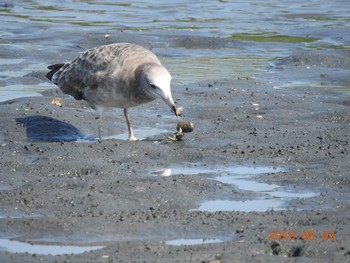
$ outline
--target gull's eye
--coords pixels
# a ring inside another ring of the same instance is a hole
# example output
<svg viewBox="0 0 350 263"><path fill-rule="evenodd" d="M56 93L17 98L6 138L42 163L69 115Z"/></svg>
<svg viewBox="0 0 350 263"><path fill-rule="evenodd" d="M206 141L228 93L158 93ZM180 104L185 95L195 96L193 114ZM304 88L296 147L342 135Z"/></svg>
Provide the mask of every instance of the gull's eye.
<svg viewBox="0 0 350 263"><path fill-rule="evenodd" d="M156 85L152 84L150 84L151 88L156 89L158 87Z"/></svg>

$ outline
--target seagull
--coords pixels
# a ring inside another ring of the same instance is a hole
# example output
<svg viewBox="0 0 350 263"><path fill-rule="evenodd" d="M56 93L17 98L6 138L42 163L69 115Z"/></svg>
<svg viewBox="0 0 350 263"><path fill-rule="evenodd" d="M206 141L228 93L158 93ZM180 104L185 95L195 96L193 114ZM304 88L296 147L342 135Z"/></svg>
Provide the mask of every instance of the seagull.
<svg viewBox="0 0 350 263"><path fill-rule="evenodd" d="M116 44L103 45L87 50L72 61L48 66L49 71L45 76L60 88L63 93L71 95L77 100L84 100L94 109L98 112L99 116L98 126L99 140L102 140L102 128L103 112L109 108L123 108L128 130L128 140L132 141L136 140L131 125L128 113L129 108L153 101L157 98L161 98L170 108L173 113L177 116L181 116L182 109L176 107L173 100L170 86L171 80L171 76L167 69L163 66L154 53L147 49L139 45L130 43L114 43Z"/></svg>

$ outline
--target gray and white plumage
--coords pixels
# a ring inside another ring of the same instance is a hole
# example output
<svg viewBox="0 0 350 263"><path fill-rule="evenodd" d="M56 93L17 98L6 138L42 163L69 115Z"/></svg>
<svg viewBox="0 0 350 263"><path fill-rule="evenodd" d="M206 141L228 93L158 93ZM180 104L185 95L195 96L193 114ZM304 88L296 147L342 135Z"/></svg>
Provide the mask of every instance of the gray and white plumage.
<svg viewBox="0 0 350 263"><path fill-rule="evenodd" d="M99 137L101 140L101 124L103 111L109 107L123 108L129 132L129 140L135 139L128 116L128 108L149 102L159 97L163 99L166 103L177 116L181 114L177 109L173 100L170 86L171 76L165 67L162 66L158 58L150 51L136 44L124 43L113 44L96 47L86 51L74 60L63 64L57 64L47 67L51 70L46 76L61 89L63 93L69 94L78 100L82 99L88 102L90 106L98 111L100 115L99 126Z"/></svg>

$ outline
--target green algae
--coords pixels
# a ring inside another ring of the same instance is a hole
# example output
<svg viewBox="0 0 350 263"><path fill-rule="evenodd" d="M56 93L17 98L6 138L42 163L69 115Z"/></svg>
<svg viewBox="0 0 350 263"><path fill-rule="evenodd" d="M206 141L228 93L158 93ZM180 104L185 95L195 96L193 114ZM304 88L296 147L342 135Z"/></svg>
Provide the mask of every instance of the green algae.
<svg viewBox="0 0 350 263"><path fill-rule="evenodd" d="M253 41L258 42L273 42L292 43L297 43L314 42L320 39L309 37L296 36L280 35L273 33L244 33L240 34L236 34L229 37L233 40Z"/></svg>

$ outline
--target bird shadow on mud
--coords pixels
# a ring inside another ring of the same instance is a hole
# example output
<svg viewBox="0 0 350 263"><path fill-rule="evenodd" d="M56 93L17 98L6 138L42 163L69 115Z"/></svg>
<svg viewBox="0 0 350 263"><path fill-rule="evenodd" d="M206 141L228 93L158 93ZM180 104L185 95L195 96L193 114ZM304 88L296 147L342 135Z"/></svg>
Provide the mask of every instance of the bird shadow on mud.
<svg viewBox="0 0 350 263"><path fill-rule="evenodd" d="M80 140L95 140L92 138L88 138L77 128L70 124L50 117L36 115L38 116L32 116L21 118L16 118L17 124L21 125L26 127L26 131L27 139L31 141L42 142L68 142Z"/></svg>

